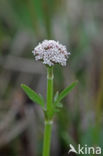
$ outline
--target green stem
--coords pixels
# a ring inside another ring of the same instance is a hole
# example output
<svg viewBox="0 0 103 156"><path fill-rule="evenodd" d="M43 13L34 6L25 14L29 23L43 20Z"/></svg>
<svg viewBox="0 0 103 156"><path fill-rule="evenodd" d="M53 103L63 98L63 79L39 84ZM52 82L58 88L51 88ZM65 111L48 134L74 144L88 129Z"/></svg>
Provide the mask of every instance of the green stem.
<svg viewBox="0 0 103 156"><path fill-rule="evenodd" d="M47 81L47 112L50 113L52 108L52 104L53 100L52 102L53 96L53 76L54 78L53 73L53 67L48 67Z"/></svg>
<svg viewBox="0 0 103 156"><path fill-rule="evenodd" d="M52 109L53 97L53 67L48 67L47 82L47 111L48 117L49 118L45 119L45 123L44 136L43 152L43 156L49 156L50 154L50 149L51 139L52 125L53 122L51 118Z"/></svg>
<svg viewBox="0 0 103 156"><path fill-rule="evenodd" d="M50 154L50 149L51 139L52 125L52 121L46 121L45 124L44 136L44 140L43 151L43 156L49 156Z"/></svg>

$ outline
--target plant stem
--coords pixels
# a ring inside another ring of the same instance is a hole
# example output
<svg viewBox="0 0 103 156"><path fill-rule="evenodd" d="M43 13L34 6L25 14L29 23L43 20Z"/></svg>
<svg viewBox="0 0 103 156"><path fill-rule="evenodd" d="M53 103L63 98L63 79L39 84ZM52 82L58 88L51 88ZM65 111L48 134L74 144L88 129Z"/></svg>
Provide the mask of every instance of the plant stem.
<svg viewBox="0 0 103 156"><path fill-rule="evenodd" d="M49 156L50 155L50 151L51 137L52 125L52 121L45 121L45 126L44 135L44 139L43 152L43 156Z"/></svg>
<svg viewBox="0 0 103 156"><path fill-rule="evenodd" d="M54 78L53 73L53 67L48 67L47 81L47 112L50 113L52 108L52 104L53 100L52 102L53 98L53 76Z"/></svg>
<svg viewBox="0 0 103 156"><path fill-rule="evenodd" d="M45 123L44 136L43 152L43 156L49 156L50 154L50 149L51 139L52 125L53 122L51 118L52 108L53 100L52 102L53 98L53 67L48 67L47 80L47 111L48 117L49 118L45 119Z"/></svg>

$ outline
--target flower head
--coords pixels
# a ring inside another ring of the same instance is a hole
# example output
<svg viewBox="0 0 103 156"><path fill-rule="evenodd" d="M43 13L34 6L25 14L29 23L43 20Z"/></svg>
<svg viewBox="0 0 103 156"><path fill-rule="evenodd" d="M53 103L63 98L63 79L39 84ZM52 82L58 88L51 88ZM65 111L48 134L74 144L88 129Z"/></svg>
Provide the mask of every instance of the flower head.
<svg viewBox="0 0 103 156"><path fill-rule="evenodd" d="M41 43L38 43L40 44L36 46L32 52L34 54L35 58L35 60L39 60L43 62L43 64L50 65L48 66L53 66L55 64L62 64L60 65L65 66L69 55L70 55L69 51L68 53L66 47L58 42L59 41L49 40L45 40Z"/></svg>

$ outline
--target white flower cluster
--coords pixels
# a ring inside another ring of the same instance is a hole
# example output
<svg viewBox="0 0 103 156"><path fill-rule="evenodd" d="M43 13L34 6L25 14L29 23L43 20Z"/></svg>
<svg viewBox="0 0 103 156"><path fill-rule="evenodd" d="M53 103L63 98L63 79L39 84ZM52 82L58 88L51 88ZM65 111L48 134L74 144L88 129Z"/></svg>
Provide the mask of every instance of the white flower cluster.
<svg viewBox="0 0 103 156"><path fill-rule="evenodd" d="M39 60L44 62L42 63L47 65L52 66L57 63L63 65L61 66L65 66L66 64L66 60L67 62L68 57L70 54L71 53L67 52L67 50L65 46L61 44L57 41L51 40L45 40L41 43L38 43L40 44L36 46L32 52L34 54L35 58L35 60Z"/></svg>

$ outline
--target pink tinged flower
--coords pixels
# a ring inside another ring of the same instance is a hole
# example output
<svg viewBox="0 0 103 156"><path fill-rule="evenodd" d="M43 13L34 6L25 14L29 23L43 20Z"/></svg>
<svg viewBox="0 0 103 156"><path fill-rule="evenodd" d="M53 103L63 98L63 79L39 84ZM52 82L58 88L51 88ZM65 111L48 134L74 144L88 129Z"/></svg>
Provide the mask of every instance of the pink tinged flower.
<svg viewBox="0 0 103 156"><path fill-rule="evenodd" d="M38 44L34 49L32 52L34 54L35 58L35 60L39 60L43 62L43 64L50 65L48 66L53 66L55 64L59 64L63 66L66 66L66 63L68 58L70 54L71 53L67 52L67 50L65 46L61 44L57 41L51 40L44 40L43 42Z"/></svg>

